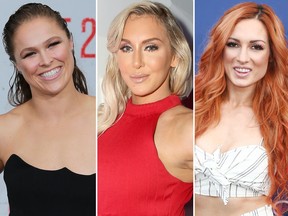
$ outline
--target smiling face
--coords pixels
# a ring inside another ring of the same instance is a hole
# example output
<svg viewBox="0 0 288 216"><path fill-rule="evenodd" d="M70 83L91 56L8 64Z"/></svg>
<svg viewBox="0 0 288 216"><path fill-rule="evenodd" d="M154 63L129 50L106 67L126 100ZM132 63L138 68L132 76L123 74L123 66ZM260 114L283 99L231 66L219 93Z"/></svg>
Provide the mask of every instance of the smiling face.
<svg viewBox="0 0 288 216"><path fill-rule="evenodd" d="M244 87L254 87L259 80L263 78L267 71L268 64L270 53L270 48L267 31L263 23L256 19L247 19L241 21L236 25L234 30L229 38L227 42L224 50L223 57L225 72L227 79L227 84L229 88L229 86Z"/></svg>
<svg viewBox="0 0 288 216"><path fill-rule="evenodd" d="M27 82L30 86L32 94L45 94L52 95L57 94L63 90L68 84L73 86L73 82L72 75L74 67L74 61L72 52L73 46L73 42L67 36L64 30L59 27L55 21L46 17L38 17L27 21L20 25L16 32L13 40L14 46L15 65L22 74Z"/></svg>
<svg viewBox="0 0 288 216"><path fill-rule="evenodd" d="M132 93L132 101L137 104L148 103L156 101L168 96L171 93L169 87L169 75L171 67L175 67L177 62L173 56L166 30L163 25L156 20L153 16L143 15L141 16L131 15L126 22L123 34L119 49L116 55L119 68L123 79Z"/></svg>

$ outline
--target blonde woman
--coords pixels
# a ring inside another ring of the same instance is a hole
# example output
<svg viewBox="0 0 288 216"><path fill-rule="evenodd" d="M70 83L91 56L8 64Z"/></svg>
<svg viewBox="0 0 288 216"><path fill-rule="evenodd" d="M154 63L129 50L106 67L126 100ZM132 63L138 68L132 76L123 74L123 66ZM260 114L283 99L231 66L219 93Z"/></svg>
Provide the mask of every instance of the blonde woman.
<svg viewBox="0 0 288 216"><path fill-rule="evenodd" d="M99 111L98 134L98 160L99 184L98 215L184 215L184 206L192 197L192 111L181 104L180 98L189 95L192 86L191 69L191 51L183 33L169 9L162 4L148 1L141 1L125 9L115 18L110 27L108 35L108 49L110 53L103 85L105 100Z"/></svg>

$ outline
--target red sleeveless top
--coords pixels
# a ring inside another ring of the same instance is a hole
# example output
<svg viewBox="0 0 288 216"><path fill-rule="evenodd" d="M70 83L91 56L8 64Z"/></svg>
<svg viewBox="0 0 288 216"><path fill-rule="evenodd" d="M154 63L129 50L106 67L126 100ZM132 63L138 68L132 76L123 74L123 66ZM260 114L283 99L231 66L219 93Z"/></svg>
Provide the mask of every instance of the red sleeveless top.
<svg viewBox="0 0 288 216"><path fill-rule="evenodd" d="M108 215L135 216L152 216L156 215L161 216L177 216L184 215L184 205L192 198L192 183L185 183L168 173L158 156L154 141L154 134L159 115L169 109L182 103L177 96L172 95L164 99L153 103L141 105L135 105L128 101L126 109L122 117L111 127L98 138L98 216Z"/></svg>

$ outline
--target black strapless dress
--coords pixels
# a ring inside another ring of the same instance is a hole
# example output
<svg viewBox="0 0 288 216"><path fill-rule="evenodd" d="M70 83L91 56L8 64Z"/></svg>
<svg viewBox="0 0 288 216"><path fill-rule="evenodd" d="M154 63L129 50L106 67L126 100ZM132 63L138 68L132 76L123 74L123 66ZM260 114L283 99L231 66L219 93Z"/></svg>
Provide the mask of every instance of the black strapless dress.
<svg viewBox="0 0 288 216"><path fill-rule="evenodd" d="M8 160L4 169L4 178L7 188L10 211L10 216L91 216L96 216L96 174L86 175L77 174L66 168L51 171L47 170L43 170L32 166L27 163L18 156L13 153Z"/></svg>

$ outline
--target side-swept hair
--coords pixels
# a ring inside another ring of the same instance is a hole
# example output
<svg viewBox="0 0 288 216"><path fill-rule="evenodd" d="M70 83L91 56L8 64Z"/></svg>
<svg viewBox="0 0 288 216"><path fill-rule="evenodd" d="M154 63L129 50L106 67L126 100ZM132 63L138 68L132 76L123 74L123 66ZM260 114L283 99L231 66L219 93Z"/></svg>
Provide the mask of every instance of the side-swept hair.
<svg viewBox="0 0 288 216"><path fill-rule="evenodd" d="M99 106L98 121L98 134L109 128L124 111L126 106L126 102L131 95L131 93L120 74L116 59L116 53L119 49L126 21L132 15L142 16L147 15L152 16L163 25L167 32L167 35L169 39L173 54L177 57L179 62L176 67L171 69L170 73L169 82L170 89L172 93L181 97L185 97L188 96L192 88L192 73L191 69L192 62L191 51L182 29L169 9L165 6L163 4L149 1L141 1L141 2L133 4L118 14L111 23L108 33L107 39L108 41L107 48L110 52L102 85L105 102Z"/></svg>

